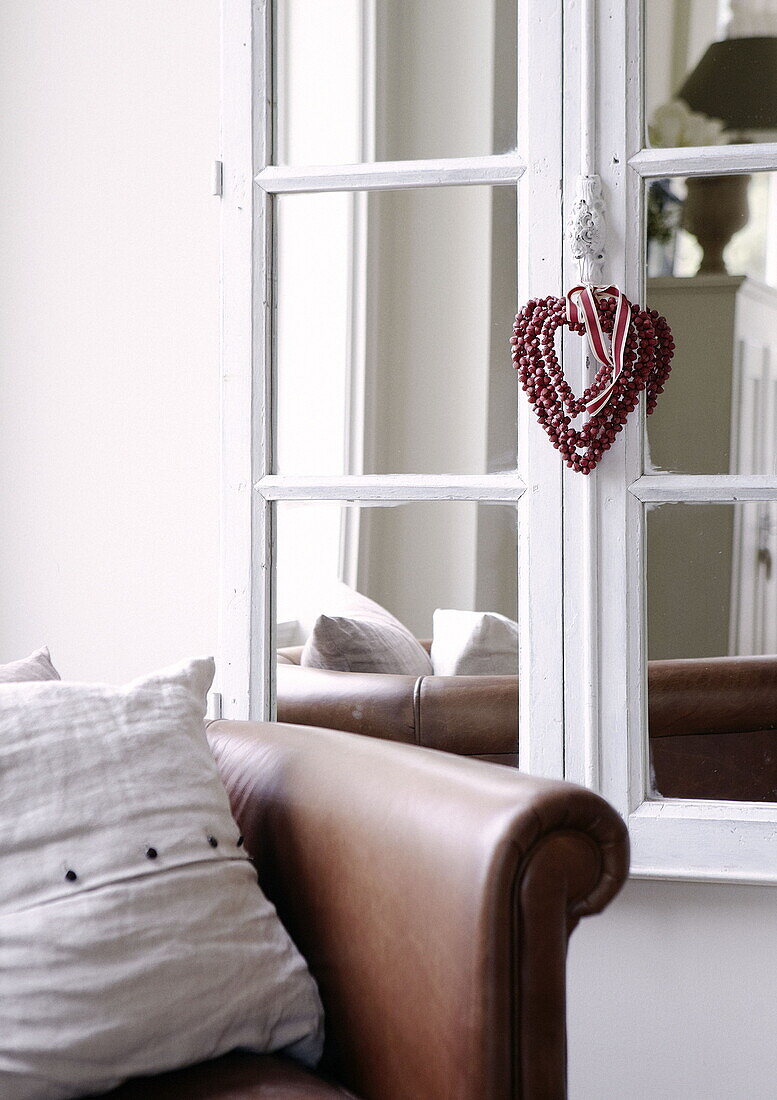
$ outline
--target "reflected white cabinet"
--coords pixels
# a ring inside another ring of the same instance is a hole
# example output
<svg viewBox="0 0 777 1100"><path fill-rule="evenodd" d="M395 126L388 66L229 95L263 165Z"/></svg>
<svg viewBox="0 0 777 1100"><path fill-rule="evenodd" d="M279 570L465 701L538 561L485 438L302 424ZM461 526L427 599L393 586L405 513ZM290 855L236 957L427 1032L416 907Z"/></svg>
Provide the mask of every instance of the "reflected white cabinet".
<svg viewBox="0 0 777 1100"><path fill-rule="evenodd" d="M678 349L670 400L665 401L651 426L650 443L659 471L663 455L670 455L682 472L777 475L777 290L748 277L720 275L689 278L661 277L648 281L649 304L670 318ZM760 501L757 508L735 505L732 530L721 527L718 540L711 539L706 549L711 561L721 553L731 560L730 600L721 592L721 631L728 636L727 652L734 656L777 652L777 512L775 501ZM663 618L660 592L651 600L650 617ZM693 410L703 410L703 422L692 424ZM656 538L653 552L662 555L660 539ZM673 548L663 547L668 567ZM666 585L666 600L675 598L670 585Z"/></svg>

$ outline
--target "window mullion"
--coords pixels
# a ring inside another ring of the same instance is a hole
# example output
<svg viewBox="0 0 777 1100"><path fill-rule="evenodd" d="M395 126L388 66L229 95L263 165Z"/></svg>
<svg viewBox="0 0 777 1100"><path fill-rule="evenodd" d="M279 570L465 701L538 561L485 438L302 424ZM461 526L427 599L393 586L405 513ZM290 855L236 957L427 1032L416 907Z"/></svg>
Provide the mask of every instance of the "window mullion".
<svg viewBox="0 0 777 1100"><path fill-rule="evenodd" d="M386 190L444 186L514 184L524 173L526 166L524 160L516 154L479 157L385 162L330 166L267 166L256 175L256 182L263 191L272 194L306 193L340 191Z"/></svg>
<svg viewBox="0 0 777 1100"><path fill-rule="evenodd" d="M735 174L777 169L777 143L750 144L642 149L629 160L629 166L644 178L662 178Z"/></svg>
<svg viewBox="0 0 777 1100"><path fill-rule="evenodd" d="M722 503L727 502L734 503L750 500L777 500L777 477L770 475L742 474L700 475L660 474L642 476L629 487L632 495L644 503L681 502Z"/></svg>
<svg viewBox="0 0 777 1100"><path fill-rule="evenodd" d="M458 500L516 502L526 489L523 480L515 474L489 475L357 475L315 476L275 475L263 477L255 485L256 494L267 500L323 500L407 502L413 501Z"/></svg>

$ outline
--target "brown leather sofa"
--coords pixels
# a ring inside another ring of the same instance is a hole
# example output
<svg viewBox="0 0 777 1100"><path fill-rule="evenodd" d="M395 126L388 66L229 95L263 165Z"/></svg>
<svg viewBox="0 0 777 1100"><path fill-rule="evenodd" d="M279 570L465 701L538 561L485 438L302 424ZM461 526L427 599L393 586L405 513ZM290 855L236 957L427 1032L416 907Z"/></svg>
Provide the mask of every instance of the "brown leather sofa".
<svg viewBox="0 0 777 1100"><path fill-rule="evenodd" d="M342 733L283 725L219 721L209 726L209 738L248 849L256 858L260 881L305 955L318 982L326 1012L326 1047L320 1074L313 1074L283 1057L237 1053L184 1070L129 1082L109 1095L116 1100L264 1100L360 1097L369 1100L558 1100L566 1094L565 959L568 938L580 918L600 911L619 890L628 870L628 839L622 820L601 798L584 789L441 754Z"/></svg>
<svg viewBox="0 0 777 1100"><path fill-rule="evenodd" d="M665 797L759 801L777 801L777 656L654 661L648 664L649 729L655 790ZM510 765L517 765L518 693L515 677L416 677L335 672L300 667L301 648L279 650L289 663L278 664L278 719L313 726L325 725L373 736L411 743Z"/></svg>

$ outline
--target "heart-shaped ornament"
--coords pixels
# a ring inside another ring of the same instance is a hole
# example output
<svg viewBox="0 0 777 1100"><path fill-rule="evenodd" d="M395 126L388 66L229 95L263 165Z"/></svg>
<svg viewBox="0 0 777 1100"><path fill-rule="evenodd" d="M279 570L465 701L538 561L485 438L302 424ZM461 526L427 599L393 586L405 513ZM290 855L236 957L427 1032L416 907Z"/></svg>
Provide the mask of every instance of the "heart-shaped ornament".
<svg viewBox="0 0 777 1100"><path fill-rule="evenodd" d="M617 287L575 287L565 298L531 299L516 316L511 340L513 361L522 386L543 428L569 468L588 475L609 449L645 390L647 415L653 411L669 375L675 345L667 320L654 310L643 310L631 304ZM556 330L565 327L587 337L592 357L600 365L592 383L578 398L574 395L561 370L555 346ZM580 428L573 427L572 421L585 412L589 417Z"/></svg>

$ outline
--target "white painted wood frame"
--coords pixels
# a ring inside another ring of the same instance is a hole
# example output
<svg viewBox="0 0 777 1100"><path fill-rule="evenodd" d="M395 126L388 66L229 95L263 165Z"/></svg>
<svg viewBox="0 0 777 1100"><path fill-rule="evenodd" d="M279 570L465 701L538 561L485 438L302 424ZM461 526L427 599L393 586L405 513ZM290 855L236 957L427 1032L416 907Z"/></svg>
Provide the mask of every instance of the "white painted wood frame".
<svg viewBox="0 0 777 1100"><path fill-rule="evenodd" d="M259 653L273 642L272 583L270 571L257 567L257 546L272 547L273 521L271 506L253 492L253 483L271 469L271 372L263 370L271 349L271 201L253 182L256 171L270 159L270 7L266 0L222 0L222 104L221 159L223 164L221 294L222 322L221 377L221 555L218 680L224 718L248 718L268 713L271 687L260 674Z"/></svg>
<svg viewBox="0 0 777 1100"><path fill-rule="evenodd" d="M657 148L641 149L629 159L629 165L642 178L665 178L698 175L724 175L746 172L773 170L777 161L777 143L722 145L700 147Z"/></svg>
<svg viewBox="0 0 777 1100"><path fill-rule="evenodd" d="M369 253L369 217L368 194L363 191L351 194L351 233L349 245L349 284L348 355L345 384L346 402L345 425L345 469L349 475L362 474L372 455L365 454L369 365L372 360L371 331L369 320L369 286L375 260ZM359 36L360 133L359 146L361 160L371 162L375 160L377 106L376 83L377 17L375 0L361 0ZM340 549L341 579L351 587L358 587L358 574L361 519L358 509L341 509Z"/></svg>
<svg viewBox="0 0 777 1100"><path fill-rule="evenodd" d="M519 401L518 466L526 481L527 491L520 505L518 537L519 678L519 766L530 773L563 778L565 765L564 724L562 535L563 497L562 466L556 451L550 446L527 401ZM526 152L527 169L518 186L518 301L563 293L564 215L562 150L564 30L563 25L563 0L520 0L518 7L518 150Z"/></svg>
<svg viewBox="0 0 777 1100"><path fill-rule="evenodd" d="M564 486L564 525L566 777L594 784L628 821L632 842L632 872L635 876L760 883L777 882L774 839L777 834L776 805L649 798L645 624L645 511L651 503L673 501L711 502L777 499L777 478L740 475L701 476L643 473L644 414L629 422L617 444L589 480L567 471ZM700 149L642 149L642 5L640 0L596 0L595 171L601 176L607 207L607 255L604 279L618 283L632 300L644 301L644 188L648 179L777 169L777 144L718 146ZM567 0L566 102L574 102L579 63L569 27L581 18L576 0ZM565 119L565 159L569 166L579 161L580 148L573 108ZM596 551L596 562L590 573L581 567L580 542ZM593 640L594 660L586 662L580 651ZM575 271L567 267L567 282Z"/></svg>
<svg viewBox="0 0 777 1100"><path fill-rule="evenodd" d="M398 190L418 187L487 184L493 185L515 183L525 171L524 161L516 154L418 161L375 162L352 165L326 166L268 166L257 174L256 181L260 188L270 194L279 194L374 190Z"/></svg>
<svg viewBox="0 0 777 1100"><path fill-rule="evenodd" d="M521 0L517 7L520 81L516 152L495 156L324 166L280 166L272 163L271 3L260 0L222 0L224 47L224 191L223 306L224 310L222 596L221 662L225 717L272 717L274 688L274 507L282 500L415 501L448 500L497 501L519 506L518 545L521 622L521 763L532 771L563 775L563 725L561 597L561 474L558 460L525 405L521 404L517 469L508 474L383 476L354 473L336 477L277 475L273 460L272 226L273 198L278 195L306 192L387 190L413 187L517 185L531 160L531 171L519 188L519 297L561 291L561 111L562 1ZM512 318L505 317L505 369L510 369L508 343Z"/></svg>

